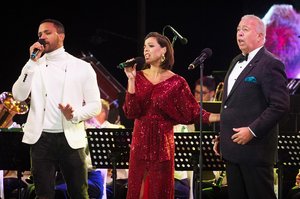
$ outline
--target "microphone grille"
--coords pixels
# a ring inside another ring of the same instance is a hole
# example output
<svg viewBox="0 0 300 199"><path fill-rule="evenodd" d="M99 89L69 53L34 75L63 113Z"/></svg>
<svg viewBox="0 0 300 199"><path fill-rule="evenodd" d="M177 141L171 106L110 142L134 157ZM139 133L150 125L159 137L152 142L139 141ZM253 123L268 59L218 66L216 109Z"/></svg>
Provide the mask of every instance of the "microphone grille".
<svg viewBox="0 0 300 199"><path fill-rule="evenodd" d="M186 43L187 45L188 41L187 39L183 37L180 41L181 41L181 44L185 45Z"/></svg>
<svg viewBox="0 0 300 199"><path fill-rule="evenodd" d="M203 49L201 53L205 53L208 59L212 54L212 50L210 48L206 48L204 49Z"/></svg>
<svg viewBox="0 0 300 199"><path fill-rule="evenodd" d="M41 45L45 46L46 42L44 39L39 39L38 41Z"/></svg>

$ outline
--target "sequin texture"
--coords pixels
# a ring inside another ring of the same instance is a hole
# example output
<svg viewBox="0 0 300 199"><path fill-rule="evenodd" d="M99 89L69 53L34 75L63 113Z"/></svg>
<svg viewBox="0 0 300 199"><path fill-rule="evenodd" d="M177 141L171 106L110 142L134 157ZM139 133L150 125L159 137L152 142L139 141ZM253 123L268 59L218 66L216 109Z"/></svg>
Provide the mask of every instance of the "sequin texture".
<svg viewBox="0 0 300 199"><path fill-rule="evenodd" d="M134 199L138 198L144 173L148 173L149 191L148 196L152 199L170 198L174 199L174 152L175 150L173 126L177 124L189 124L199 122L200 112L200 107L190 90L189 86L184 78L176 74L168 79L159 83L154 85L144 76L142 71L138 71L136 77L135 94L126 93L125 102L123 108L126 117L130 119L135 119L131 147L129 165L129 174L127 199ZM203 123L208 123L209 113L203 110Z"/></svg>

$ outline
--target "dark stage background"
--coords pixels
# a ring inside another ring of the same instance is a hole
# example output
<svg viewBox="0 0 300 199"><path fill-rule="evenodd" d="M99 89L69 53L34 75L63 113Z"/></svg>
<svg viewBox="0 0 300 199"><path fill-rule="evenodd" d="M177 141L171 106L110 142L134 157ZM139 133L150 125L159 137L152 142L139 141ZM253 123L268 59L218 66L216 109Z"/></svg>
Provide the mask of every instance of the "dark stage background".
<svg viewBox="0 0 300 199"><path fill-rule="evenodd" d="M162 32L164 26L170 25L182 35L188 39L188 44L182 45L178 40L174 43L175 55L175 62L174 71L186 78L191 86L199 76L199 68L192 70L187 70L188 65L197 57L204 48L212 48L213 56L205 62L204 74L208 75L215 71L226 70L231 60L239 51L235 39L236 27L242 14L255 14L262 17L273 4L283 3L291 4L299 10L299 0L281 1L242 0L237 3L230 3L230 1L204 0L198 1L161 1L156 0L108 1L66 1L66 4L62 1L30 1L23 2L11 1L7 2L8 6L1 6L1 43L2 53L0 79L0 92L9 91L29 57L29 46L38 39L37 34L39 22L45 18L55 18L61 21L65 26L66 30L65 49L72 54L79 56L81 51L86 52L91 52L125 88L127 82L123 71L116 68L118 64L130 58L142 55L143 41L145 34L151 31ZM165 35L172 39L174 35L170 30L166 28Z"/></svg>
<svg viewBox="0 0 300 199"><path fill-rule="evenodd" d="M187 70L188 66L200 53L205 48L211 48L213 52L212 56L205 62L204 75L211 75L213 71L226 71L233 57L240 53L236 43L236 28L241 17L245 14L254 14L262 18L273 4L292 4L296 10L300 11L300 0L294 0L242 0L238 1L204 0L179 1L149 0L112 0L108 1L102 0L94 1L88 0L82 1L35 1L29 0L27 1L5 1L6 6L2 5L0 9L1 47L0 93L5 92L10 92L13 84L18 77L22 68L29 58L29 47L38 39L37 34L39 22L46 18L54 18L60 20L65 26L66 32L65 47L66 51L76 56L80 56L81 52L90 53L126 88L127 82L124 72L116 67L120 63L130 58L142 56L143 38L149 32L153 31L162 32L164 26L170 25L182 35L188 39L188 44L182 45L178 40L174 43L175 55L175 65L173 71L186 78L192 89L194 83L200 76L199 69ZM168 28L165 33L171 40L174 36ZM25 120L24 115L16 119L21 125ZM222 75L216 77L217 81L223 81ZM290 183L293 184L295 175L293 172Z"/></svg>

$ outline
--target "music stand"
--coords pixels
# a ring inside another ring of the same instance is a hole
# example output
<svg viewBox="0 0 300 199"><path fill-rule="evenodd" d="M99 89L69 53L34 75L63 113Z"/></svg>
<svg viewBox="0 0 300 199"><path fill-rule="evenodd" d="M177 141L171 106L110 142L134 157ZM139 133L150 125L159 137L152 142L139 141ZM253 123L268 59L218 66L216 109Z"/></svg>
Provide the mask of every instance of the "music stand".
<svg viewBox="0 0 300 199"><path fill-rule="evenodd" d="M213 150L213 140L218 133L212 132L203 132L201 138L202 136L202 150L199 149L200 145L199 141L200 139L200 133L193 132L191 133L174 133L175 139L175 170L194 170L194 177L193 184L198 185L202 183L202 177L200 174L199 157L200 157L199 153L202 152L202 170L212 171L216 170L220 170L225 171L225 163L221 160L219 156L216 156ZM195 190L193 192L196 197L201 195L201 193L197 193L203 189L200 190ZM194 189L198 189L198 186L193 186Z"/></svg>
<svg viewBox="0 0 300 199"><path fill-rule="evenodd" d="M213 113L220 113L221 109L221 101L203 101L203 108L207 111Z"/></svg>
<svg viewBox="0 0 300 199"><path fill-rule="evenodd" d="M227 70L223 71L212 71L211 75L213 76L216 81L217 85L219 82L223 82L225 78L227 71Z"/></svg>
<svg viewBox="0 0 300 199"><path fill-rule="evenodd" d="M88 144L91 156L92 164L95 168L113 168L113 186L114 196L115 198L116 180L116 168L125 169L129 167L129 158L131 139L132 133L132 129L112 129L104 128L102 129L86 129L87 134ZM199 147L200 133L174 133L175 145L175 169L179 171L184 171L193 170L199 176L199 169L198 161L200 149ZM203 139L202 144L202 148L203 168L206 170L225 170L225 163L219 158L221 157L215 155L213 151L213 140L218 133L212 132L205 132L202 136Z"/></svg>
<svg viewBox="0 0 300 199"><path fill-rule="evenodd" d="M279 189L278 191L279 197L277 198L281 199L282 197L282 177L283 179L282 170L284 168L290 168L299 169L300 167L300 134L298 133L282 133L284 134L279 134L278 139L278 159L276 164L277 166L279 171L278 176L278 185Z"/></svg>
<svg viewBox="0 0 300 199"><path fill-rule="evenodd" d="M30 169L30 147L28 144L22 143L23 132L19 129L13 129L1 128L0 131L0 170L16 170L17 172L17 176L19 184L18 191L19 198L21 198L21 182L22 172L25 171L29 171Z"/></svg>
<svg viewBox="0 0 300 199"><path fill-rule="evenodd" d="M221 109L221 103L223 102L219 101L203 101L203 109L204 109L209 112L214 113L220 113ZM219 127L219 123L215 122L211 124L212 126L211 130L214 132L218 132L220 130Z"/></svg>
<svg viewBox="0 0 300 199"><path fill-rule="evenodd" d="M92 165L96 168L112 168L127 169L128 165L131 141L132 129L111 129L106 128L102 129L87 129L88 144L91 155ZM196 131L191 133L174 133L175 145L175 170L182 171L194 170L195 162L199 155L199 138L200 134ZM225 170L225 165L224 161L214 154L212 141L218 133L212 132L205 132L203 135L203 139L202 143L203 149L202 154L204 158L203 167L206 170Z"/></svg>
<svg viewBox="0 0 300 199"><path fill-rule="evenodd" d="M87 134L88 144L91 156L92 165L96 168L113 168L113 176L112 180L113 184L113 198L115 198L116 190L116 182L117 174L116 169L124 169L128 168L129 162L128 164L129 158L130 148L132 133L132 129L112 129L108 128L98 129L93 129L91 128L86 130Z"/></svg>
<svg viewBox="0 0 300 199"><path fill-rule="evenodd" d="M175 169L179 171L186 171L191 170L196 171L195 168L199 168L198 161L200 149L199 148L200 132L190 132L188 133L174 133L175 143ZM203 166L203 170L213 171L216 170L225 170L225 164L223 160L221 160L219 156L216 156L213 150L213 145L214 145L212 140L218 135L214 132L203 132L202 137L202 148Z"/></svg>

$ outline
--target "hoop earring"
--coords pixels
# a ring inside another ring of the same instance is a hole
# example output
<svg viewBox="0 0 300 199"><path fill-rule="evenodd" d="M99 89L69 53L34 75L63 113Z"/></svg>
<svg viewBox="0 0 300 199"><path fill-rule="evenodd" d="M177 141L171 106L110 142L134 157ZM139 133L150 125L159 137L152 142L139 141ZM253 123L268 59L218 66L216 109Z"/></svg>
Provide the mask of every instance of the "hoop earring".
<svg viewBox="0 0 300 199"><path fill-rule="evenodd" d="M163 63L165 60L166 59L164 53L161 57L161 62Z"/></svg>

